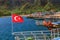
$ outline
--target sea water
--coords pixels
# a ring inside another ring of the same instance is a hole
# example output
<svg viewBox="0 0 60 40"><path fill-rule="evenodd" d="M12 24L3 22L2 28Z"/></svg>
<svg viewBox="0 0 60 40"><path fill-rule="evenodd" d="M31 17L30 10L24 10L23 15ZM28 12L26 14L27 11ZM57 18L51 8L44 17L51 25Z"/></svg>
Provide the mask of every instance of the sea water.
<svg viewBox="0 0 60 40"><path fill-rule="evenodd" d="M42 25L38 25L40 26L36 25L36 20L32 19L29 19L25 17L23 17L24 21L23 23L14 23L12 22L11 17L1 17L0 20L0 40L14 40L14 38L12 34L12 26L13 28L13 32L17 32L30 31L36 31L45 30L49 30L47 28ZM38 20L40 21L42 20ZM13 25L11 24L13 23ZM40 23L41 23L42 22L40 22Z"/></svg>

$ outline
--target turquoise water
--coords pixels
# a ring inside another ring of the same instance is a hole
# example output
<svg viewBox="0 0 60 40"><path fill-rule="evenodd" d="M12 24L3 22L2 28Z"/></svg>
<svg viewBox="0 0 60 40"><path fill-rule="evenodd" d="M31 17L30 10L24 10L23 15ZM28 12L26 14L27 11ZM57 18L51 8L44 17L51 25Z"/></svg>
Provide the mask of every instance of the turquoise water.
<svg viewBox="0 0 60 40"><path fill-rule="evenodd" d="M13 23L13 32L17 32L26 31L34 31L45 30L49 30L47 28L41 25L42 26L37 26L35 22L37 22L33 19L29 19L25 17L22 18L24 18L24 22L22 23ZM0 20L0 40L14 40L14 37L12 35L12 23L11 25L12 21L11 23L11 17L1 17Z"/></svg>

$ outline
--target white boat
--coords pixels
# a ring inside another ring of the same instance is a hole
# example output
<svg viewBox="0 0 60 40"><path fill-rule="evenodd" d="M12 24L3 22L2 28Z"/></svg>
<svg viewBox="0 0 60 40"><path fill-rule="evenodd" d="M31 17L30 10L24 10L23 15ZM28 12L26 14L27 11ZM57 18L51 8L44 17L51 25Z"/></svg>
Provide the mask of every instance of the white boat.
<svg viewBox="0 0 60 40"><path fill-rule="evenodd" d="M14 36L15 40L52 40L58 37L60 37L60 30L59 32L60 28L56 29L52 29L51 31L47 30L39 31L41 30L37 31L27 31L17 32L13 32L12 35ZM56 30L57 30L57 31L56 32Z"/></svg>

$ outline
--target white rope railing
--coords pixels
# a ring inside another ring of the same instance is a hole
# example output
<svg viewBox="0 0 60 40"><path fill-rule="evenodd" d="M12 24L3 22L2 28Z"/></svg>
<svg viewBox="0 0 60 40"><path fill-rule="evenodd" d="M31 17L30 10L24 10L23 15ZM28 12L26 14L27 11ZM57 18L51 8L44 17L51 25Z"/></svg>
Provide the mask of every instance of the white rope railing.
<svg viewBox="0 0 60 40"><path fill-rule="evenodd" d="M15 40L27 40L28 37L31 37L35 40L51 40L56 37L60 37L60 33L59 29L60 31L59 27L58 29L54 29L50 31L46 30L47 31L30 31L18 32L13 32L14 37L15 35ZM22 38L22 36L23 36L23 37Z"/></svg>

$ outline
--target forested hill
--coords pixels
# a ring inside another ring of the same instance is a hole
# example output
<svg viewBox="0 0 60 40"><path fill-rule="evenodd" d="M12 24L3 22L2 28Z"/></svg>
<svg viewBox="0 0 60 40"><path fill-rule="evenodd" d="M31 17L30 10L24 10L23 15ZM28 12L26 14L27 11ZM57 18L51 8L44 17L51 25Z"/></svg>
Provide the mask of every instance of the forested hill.
<svg viewBox="0 0 60 40"><path fill-rule="evenodd" d="M43 12L48 11L52 9L53 10L60 11L60 0L0 0L0 16L4 15L2 16L11 15L11 13L26 14L30 14L36 12Z"/></svg>
<svg viewBox="0 0 60 40"><path fill-rule="evenodd" d="M60 0L0 0L0 5L11 6L20 6L28 2L31 4L36 5L36 4L43 5L44 5L49 1L53 4L60 4Z"/></svg>

